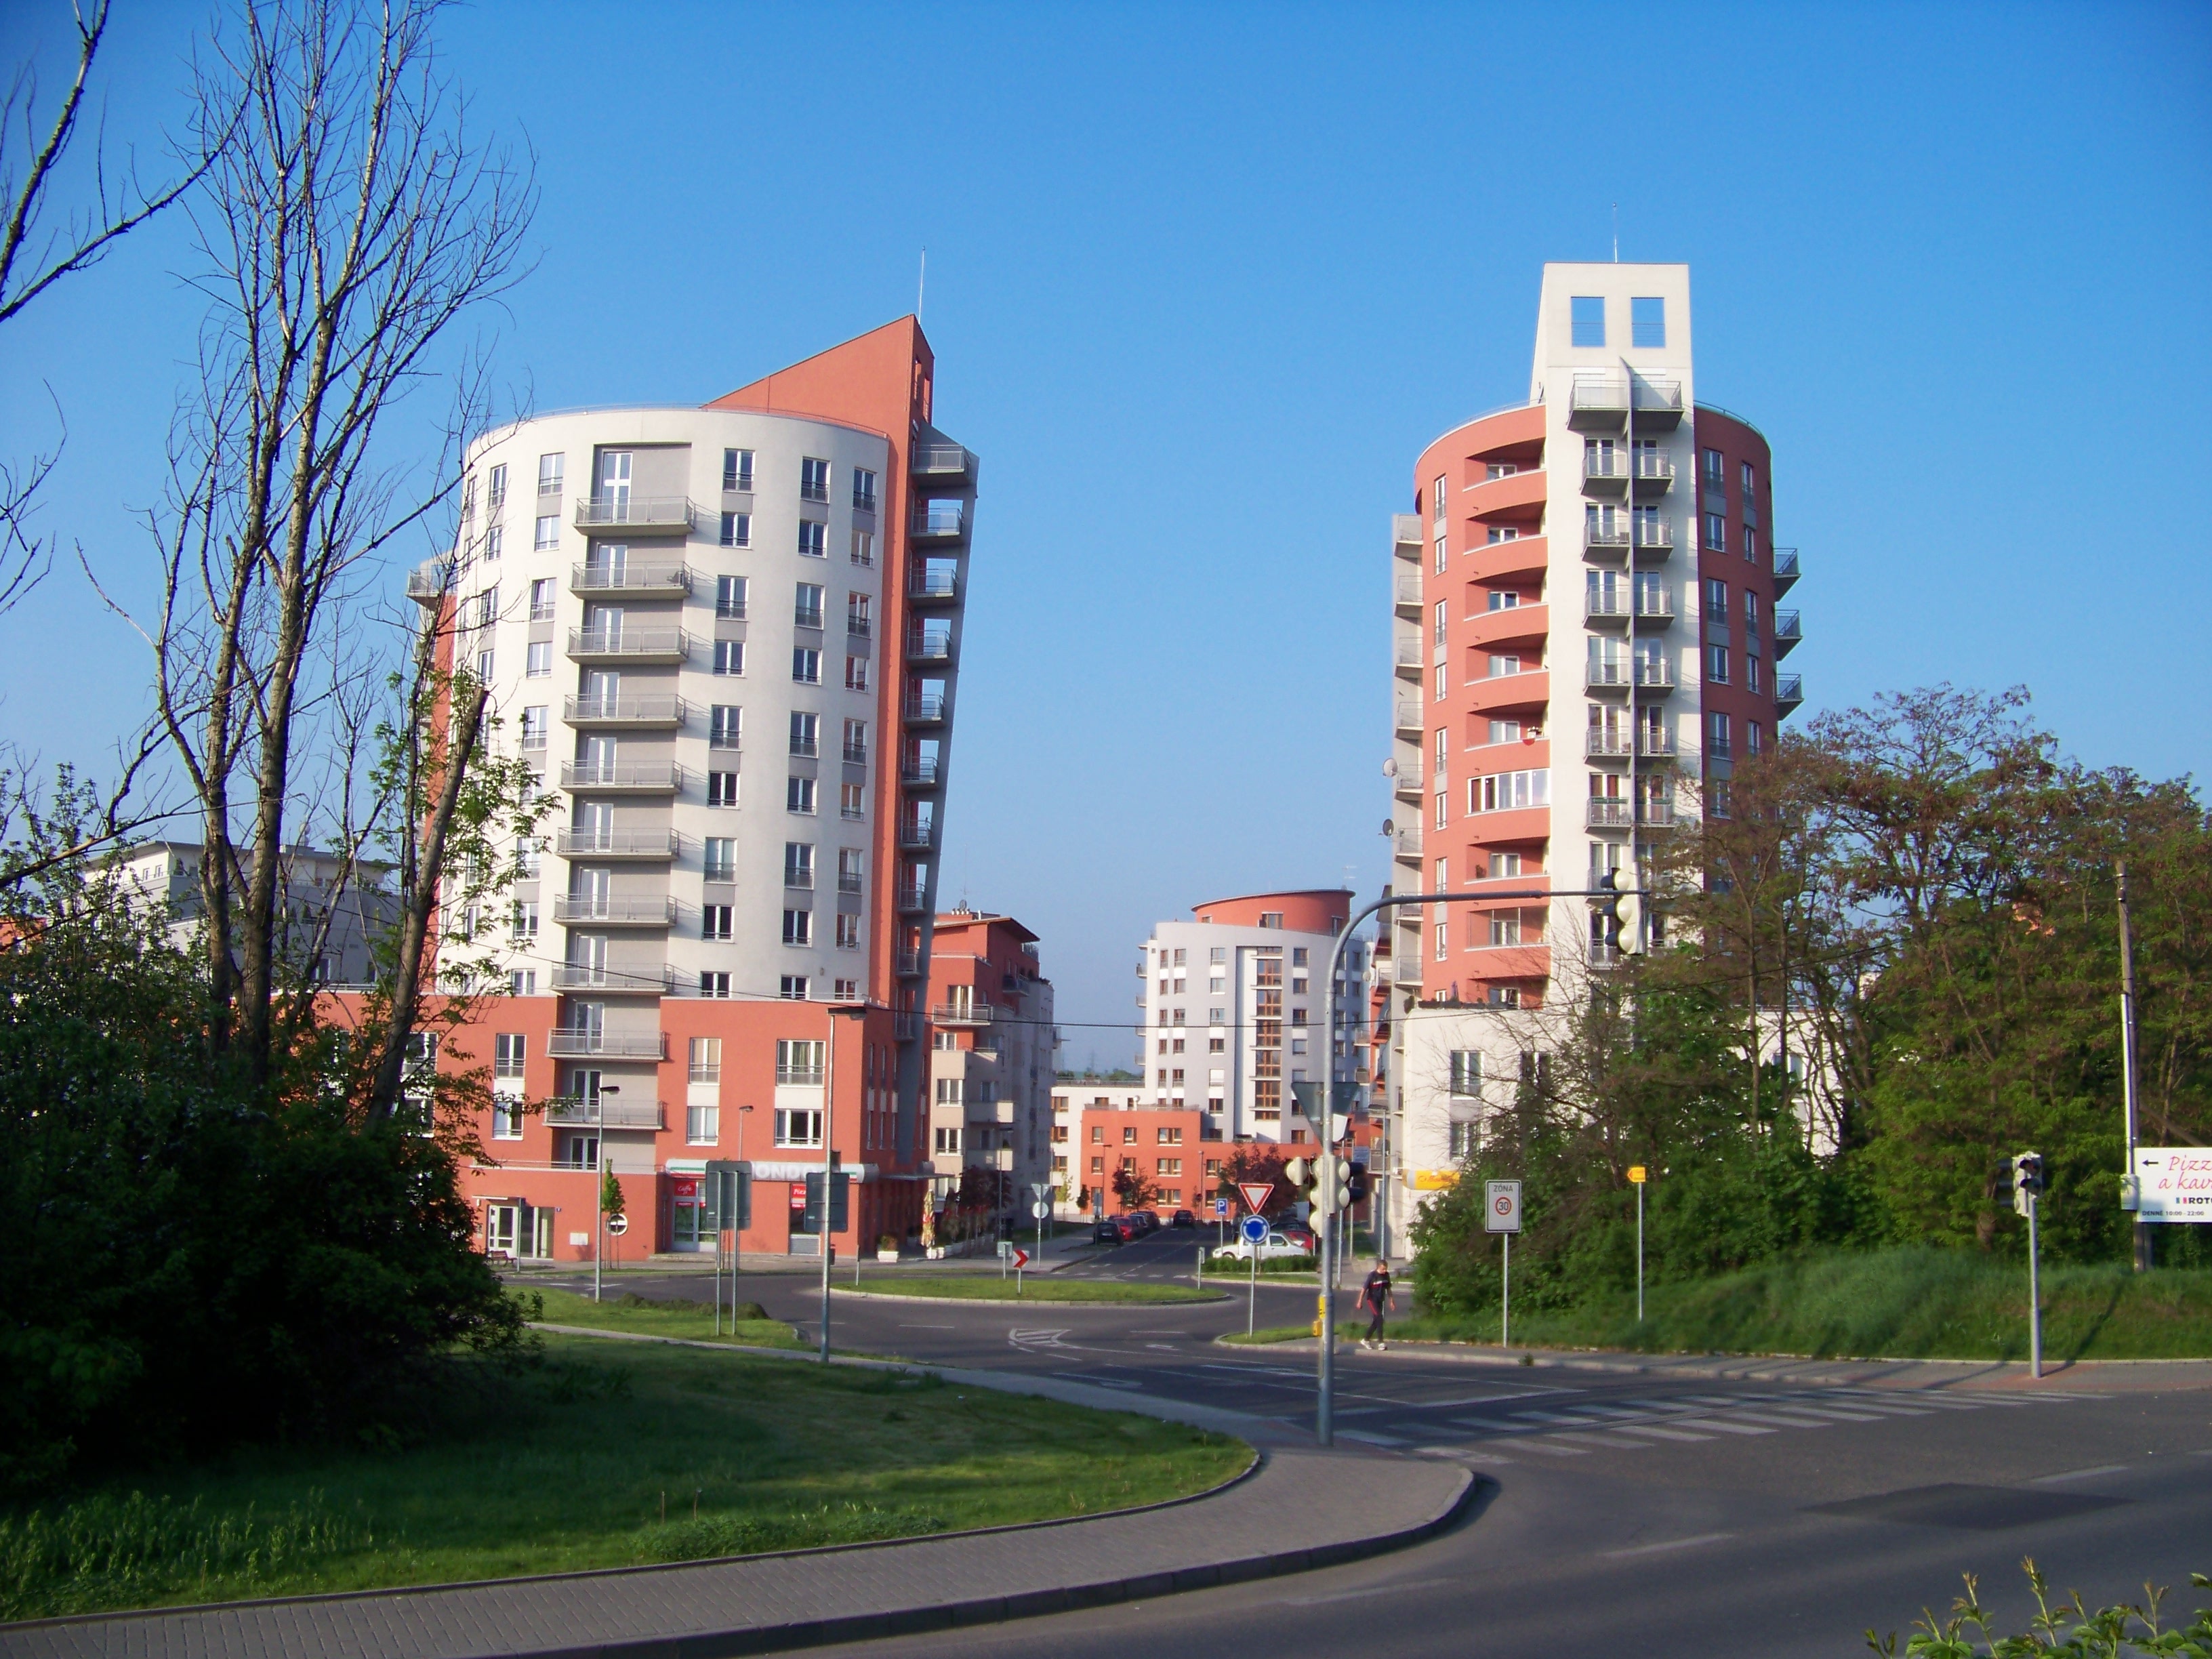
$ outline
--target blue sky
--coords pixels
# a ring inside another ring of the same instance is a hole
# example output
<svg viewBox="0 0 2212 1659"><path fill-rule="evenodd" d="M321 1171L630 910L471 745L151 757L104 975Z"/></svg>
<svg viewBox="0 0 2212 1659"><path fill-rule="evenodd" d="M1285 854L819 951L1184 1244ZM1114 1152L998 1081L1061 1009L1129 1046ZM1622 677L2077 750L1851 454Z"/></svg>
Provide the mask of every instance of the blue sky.
<svg viewBox="0 0 2212 1659"><path fill-rule="evenodd" d="M499 319L501 365L538 406L704 398L910 310L924 243L941 424L984 457L944 891L1018 915L1041 934L1075 1062L1121 1058L1132 994L1130 963L1151 922L1221 893L1351 880L1370 896L1386 879L1389 514L1407 507L1413 456L1456 420L1524 394L1540 264L1606 257L1617 202L1623 258L1691 264L1701 394L1759 424L1775 448L1776 538L1802 548L1807 713L1920 683L2031 686L2040 714L2084 759L2165 775L2207 769L2201 621L2212 602L2203 397L2212 379L2212 13L2203 7L752 6L537 3L456 9L442 37L481 124L526 138L538 156L540 266ZM132 514L158 495L163 432L193 345L186 226L173 216L33 313L0 342L0 449L17 454L51 437L58 398L71 433L47 513L122 594L143 593L148 554ZM144 709L141 653L66 569L0 625L0 733L88 763ZM195 6L118 0L108 120L118 143L173 125ZM7 37L62 43L61 0L0 0Z"/></svg>

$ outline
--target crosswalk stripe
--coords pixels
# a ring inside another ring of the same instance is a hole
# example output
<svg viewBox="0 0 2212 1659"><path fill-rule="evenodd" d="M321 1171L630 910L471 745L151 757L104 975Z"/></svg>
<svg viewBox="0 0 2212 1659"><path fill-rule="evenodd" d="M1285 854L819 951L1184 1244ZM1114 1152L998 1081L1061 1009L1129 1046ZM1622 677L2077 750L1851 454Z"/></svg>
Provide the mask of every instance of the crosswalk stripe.
<svg viewBox="0 0 2212 1659"><path fill-rule="evenodd" d="M1811 1428L1833 1426L1828 1419L1801 1416L1787 1416L1776 1413L1741 1411L1732 1414L1729 1420L1759 1423L1790 1428Z"/></svg>
<svg viewBox="0 0 2212 1659"><path fill-rule="evenodd" d="M1545 1453L1548 1455L1566 1456L1587 1455L1584 1448L1554 1444L1544 1439L1532 1439L1521 1443L1521 1449Z"/></svg>
<svg viewBox="0 0 2212 1659"><path fill-rule="evenodd" d="M1884 1420L1880 1414L1860 1411L1850 1411L1826 1406L1790 1404L1782 1409L1823 1417L1850 1421L1876 1421Z"/></svg>
<svg viewBox="0 0 2212 1659"><path fill-rule="evenodd" d="M1729 1419L1715 1416L1697 1416L1675 1419L1685 1425L1741 1435L1760 1435L1774 1432L1771 1428L1759 1426Z"/></svg>
<svg viewBox="0 0 2212 1659"><path fill-rule="evenodd" d="M1713 1438L1710 1435L1687 1431L1674 1427L1645 1423L1644 1424L1620 1424L1614 1431L1626 1434L1650 1436L1673 1441L1689 1442L1705 1442Z"/></svg>

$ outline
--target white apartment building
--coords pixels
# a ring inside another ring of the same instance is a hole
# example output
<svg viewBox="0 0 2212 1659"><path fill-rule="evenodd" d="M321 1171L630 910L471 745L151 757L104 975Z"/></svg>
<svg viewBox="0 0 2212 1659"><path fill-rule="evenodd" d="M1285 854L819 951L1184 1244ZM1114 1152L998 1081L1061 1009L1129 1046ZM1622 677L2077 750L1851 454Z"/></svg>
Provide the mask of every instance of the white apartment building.
<svg viewBox="0 0 2212 1659"><path fill-rule="evenodd" d="M1149 1086L1148 1104L1200 1110L1206 1138L1287 1142L1316 1139L1316 1128L1298 1112L1291 1083L1354 1082L1362 1061L1350 1035L1362 1029L1366 945L1357 939L1346 946L1336 1001L1339 1024L1334 1042L1325 1027L1324 982L1334 948L1355 904L1349 890L1323 890L1240 896L1195 906L1192 920L1158 922L1141 954L1138 1067Z"/></svg>
<svg viewBox="0 0 2212 1659"><path fill-rule="evenodd" d="M366 985L375 978L374 943L398 923L399 899L389 883L392 866L373 860L352 860L303 847L284 852L276 896L280 951L289 968L312 982L331 987ZM199 876L205 850L200 842L166 839L134 844L102 862L148 907L157 907L172 919L169 936L179 948L193 948L204 908Z"/></svg>

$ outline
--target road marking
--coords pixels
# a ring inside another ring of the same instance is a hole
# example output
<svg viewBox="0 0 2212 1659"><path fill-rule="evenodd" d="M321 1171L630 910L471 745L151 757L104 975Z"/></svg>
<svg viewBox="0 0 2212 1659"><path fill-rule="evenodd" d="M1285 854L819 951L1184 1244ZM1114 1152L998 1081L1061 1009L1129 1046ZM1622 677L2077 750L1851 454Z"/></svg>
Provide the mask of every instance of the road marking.
<svg viewBox="0 0 2212 1659"><path fill-rule="evenodd" d="M1549 1388L1511 1390L1507 1392L1432 1401L1410 1401L1404 1403L1413 1408L1424 1410L1443 1410L1504 1402L1510 1400L1586 1392L1578 1388Z"/></svg>
<svg viewBox="0 0 2212 1659"><path fill-rule="evenodd" d="M1145 1345L1146 1351L1172 1352L1178 1352L1172 1344L1148 1343Z"/></svg>
<svg viewBox="0 0 2212 1659"><path fill-rule="evenodd" d="M1410 1443L1403 1438L1360 1430L1341 1430L1336 1431L1338 1437L1390 1448L1401 1447Z"/></svg>
<svg viewBox="0 0 2212 1659"><path fill-rule="evenodd" d="M2038 1477L2028 1484L2053 1484L2126 1472L2129 1465L2109 1465Z"/></svg>
<svg viewBox="0 0 2212 1659"><path fill-rule="evenodd" d="M1084 1382L1110 1389L1132 1391L1142 1391L1144 1385L1139 1382L1107 1378L1088 1374L1062 1373L1062 1379Z"/></svg>
<svg viewBox="0 0 2212 1659"><path fill-rule="evenodd" d="M1513 1419L1533 1425L1547 1424L1575 1426L1591 1426L1589 1418L1540 1410L1525 1410L1511 1413Z"/></svg>
<svg viewBox="0 0 2212 1659"><path fill-rule="evenodd" d="M1621 1424L1613 1431L1625 1434L1650 1436L1668 1440L1687 1442L1706 1442L1713 1438L1710 1435L1681 1431L1674 1428L1648 1424L1638 1425Z"/></svg>
<svg viewBox="0 0 2212 1659"><path fill-rule="evenodd" d="M1774 1432L1773 1429L1714 1416L1698 1416L1674 1419L1683 1425L1741 1435L1761 1435Z"/></svg>
<svg viewBox="0 0 2212 1659"><path fill-rule="evenodd" d="M1788 1416L1778 1413L1741 1411L1732 1413L1731 1419L1767 1424L1783 1427L1801 1429L1834 1426L1830 1420L1806 1416Z"/></svg>
<svg viewBox="0 0 2212 1659"><path fill-rule="evenodd" d="M1652 1544L1609 1551L1601 1553L1607 1559L1628 1558L1696 1547L1731 1538L1733 1533L1719 1532Z"/></svg>
<svg viewBox="0 0 2212 1659"><path fill-rule="evenodd" d="M1573 1408L1573 1414L1585 1419L1593 1417L1640 1421L1648 1418L1650 1413L1611 1405L1592 1404Z"/></svg>
<svg viewBox="0 0 2212 1659"><path fill-rule="evenodd" d="M950 1325L927 1324L916 1324L907 1323L899 1325L898 1328L908 1329L951 1330L958 1328Z"/></svg>
<svg viewBox="0 0 2212 1659"><path fill-rule="evenodd" d="M1586 1449L1577 1447L1555 1444L1549 1441L1538 1439L1521 1442L1521 1449L1557 1455L1586 1455Z"/></svg>
<svg viewBox="0 0 2212 1659"><path fill-rule="evenodd" d="M1879 1413L1850 1411L1826 1406L1801 1405L1793 1403L1781 1408L1792 1412L1844 1420L1863 1422L1885 1420Z"/></svg>
<svg viewBox="0 0 2212 1659"><path fill-rule="evenodd" d="M1521 1443L1534 1445L1562 1441L1589 1447L1597 1447L1615 1449L1626 1448L1650 1449L1648 1443L1629 1440L1605 1438L1594 1434L1582 1433L1553 1432L1547 1435L1540 1440L1533 1439Z"/></svg>

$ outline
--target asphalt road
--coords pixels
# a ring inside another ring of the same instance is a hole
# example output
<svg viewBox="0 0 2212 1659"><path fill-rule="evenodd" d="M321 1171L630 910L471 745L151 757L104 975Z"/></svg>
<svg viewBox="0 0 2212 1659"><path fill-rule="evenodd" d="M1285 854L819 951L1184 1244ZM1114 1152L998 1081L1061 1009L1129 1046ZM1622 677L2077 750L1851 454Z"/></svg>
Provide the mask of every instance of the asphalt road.
<svg viewBox="0 0 2212 1659"><path fill-rule="evenodd" d="M2197 1369L2103 1368L2045 1380L1960 1378L1936 1386L1835 1386L1491 1366L1340 1348L1338 1428L1346 1480L1387 1480L1400 1458L1448 1456L1484 1477L1484 1500L1462 1527L1412 1551L1298 1577L856 1650L952 1655L1218 1654L1261 1644L1311 1653L1499 1655L1780 1656L1863 1654L1865 1627L1905 1633L1924 1608L1947 1611L1966 1571L1979 1575L1984 1600L2019 1624L2031 1607L2018 1563L2032 1554L2063 1589L2080 1589L2092 1603L2140 1598L2144 1578L2178 1588L2174 1606L2190 1607L2189 1571L2212 1571L2212 1395ZM1245 1322L1243 1295L1227 1302L1176 1306L1053 1307L836 1298L832 1336L838 1346L941 1363L1019 1370L1254 1413L1263 1438L1310 1432L1314 1395L1312 1356L1218 1346L1212 1338ZM1061 1271L1079 1277L1189 1278L1193 1235L1166 1231ZM742 1294L812 1333L819 1292L804 1277L748 1273ZM1312 1287L1261 1289L1258 1322L1280 1325L1311 1317ZM707 1298L705 1277L624 1275L624 1291ZM892 1289L888 1271L863 1284Z"/></svg>

